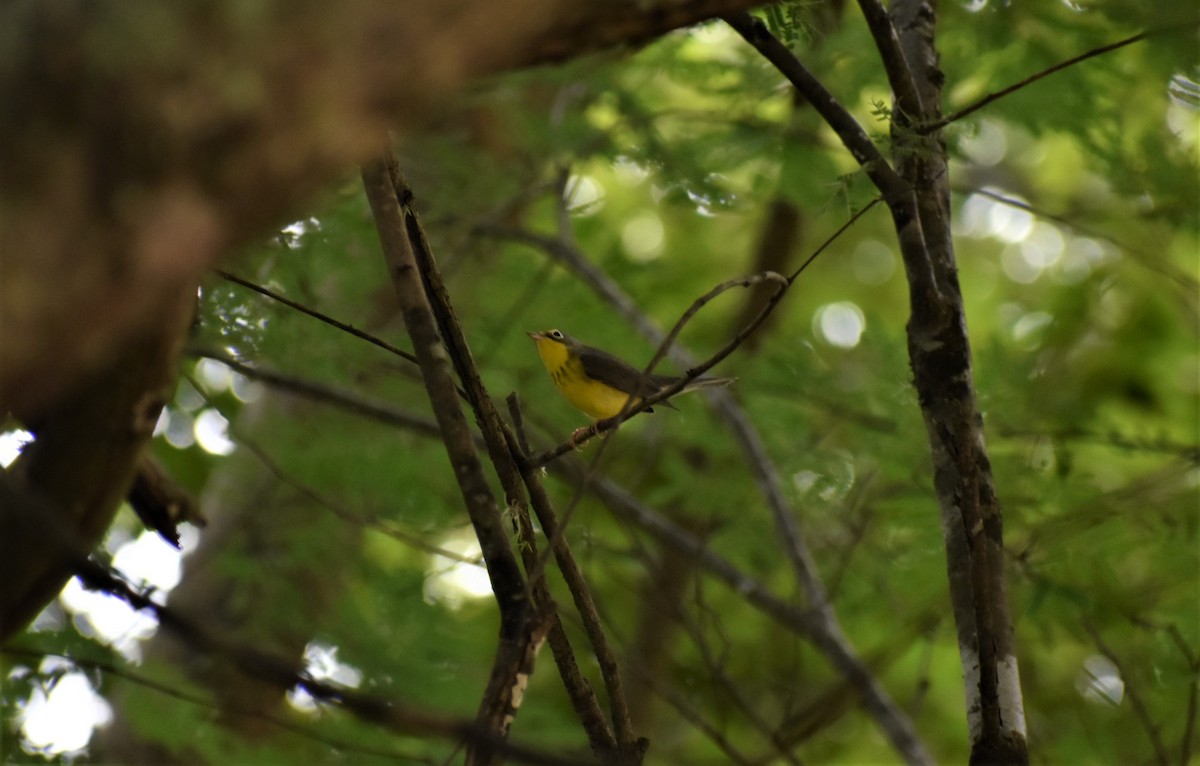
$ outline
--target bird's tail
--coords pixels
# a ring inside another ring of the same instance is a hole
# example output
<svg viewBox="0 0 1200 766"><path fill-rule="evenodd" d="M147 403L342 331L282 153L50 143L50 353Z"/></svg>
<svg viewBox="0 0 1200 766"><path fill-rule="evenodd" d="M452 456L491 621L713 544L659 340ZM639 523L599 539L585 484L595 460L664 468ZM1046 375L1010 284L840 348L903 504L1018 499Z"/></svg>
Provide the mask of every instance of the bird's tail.
<svg viewBox="0 0 1200 766"><path fill-rule="evenodd" d="M736 381L737 377L701 377L689 382L682 391L690 391L705 388L721 387L729 385Z"/></svg>

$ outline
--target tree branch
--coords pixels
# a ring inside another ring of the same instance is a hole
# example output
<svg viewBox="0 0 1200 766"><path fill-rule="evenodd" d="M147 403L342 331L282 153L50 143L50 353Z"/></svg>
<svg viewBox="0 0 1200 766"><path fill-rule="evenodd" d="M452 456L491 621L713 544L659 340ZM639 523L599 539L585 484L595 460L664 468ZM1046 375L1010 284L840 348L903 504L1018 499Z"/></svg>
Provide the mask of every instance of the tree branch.
<svg viewBox="0 0 1200 766"><path fill-rule="evenodd" d="M329 325L387 351L417 365L417 359L413 354L375 336L286 297L274 291L221 269L214 269L214 273L226 280L250 290Z"/></svg>
<svg viewBox="0 0 1200 766"><path fill-rule="evenodd" d="M551 644L561 675L596 753L617 763L639 764L647 744L634 736L618 667L605 635L588 586L565 540L559 534L554 511L535 472L526 469L518 440L502 421L477 369L464 334L453 309L439 269L412 204L413 194L393 158L388 167L394 192L404 216L408 238L443 339L479 422L488 451L505 491L508 505L517 521L521 547L536 606L546 617ZM612 720L611 731L598 712L594 695L583 683L542 575L524 492L528 490L530 498L583 621L594 651L609 698ZM490 687L498 694L513 687L498 664ZM500 712L500 705L485 698L484 706ZM509 709L501 711L511 720Z"/></svg>
<svg viewBox="0 0 1200 766"><path fill-rule="evenodd" d="M128 492L163 405L168 401L194 307L193 296L178 292L157 307L158 326L143 329L67 396L56 400L51 408L16 412L35 439L2 475L49 499L52 512L66 514L58 521L70 525L89 548L99 543ZM20 510L0 503L0 643L24 628L57 594L72 574L69 565L36 527L21 525Z"/></svg>
<svg viewBox="0 0 1200 766"><path fill-rule="evenodd" d="M512 666L512 657L528 658L531 643L536 642L539 620L533 617L523 577L504 530L502 517L476 452L471 430L462 412L445 347L439 335L435 315L427 297L393 179L393 160L383 159L367 164L361 175L408 332L411 337L431 403L472 524L480 544L492 588L500 611L500 636L492 681ZM507 736L509 719L499 713L513 706L514 685L499 687L491 681L477 721L500 742ZM495 751L485 745L475 763L491 763Z"/></svg>
<svg viewBox="0 0 1200 766"><path fill-rule="evenodd" d="M859 4L884 65L884 70L895 97L897 108L894 115L899 117L902 125L907 126L925 121L926 110L915 84L912 73L900 45L899 39L890 17L878 0L859 0Z"/></svg>
<svg viewBox="0 0 1200 766"><path fill-rule="evenodd" d="M923 238L918 242L899 234L910 291L910 317L907 328L909 357L934 467L933 485L937 496L965 688L972 764L1027 763L1026 724L1004 574L1003 511L998 498L985 443L983 422L974 387L971 351L952 235L948 167L944 142L938 133L926 138L894 124L892 134L897 170L917 191L916 209ZM943 80L936 47L936 8L927 0L894 0L889 11L929 118L935 117L940 108ZM932 273L935 290L926 289L925 282Z"/></svg>
<svg viewBox="0 0 1200 766"><path fill-rule="evenodd" d="M707 392L717 411L738 441L770 510L780 538L802 588L809 600L809 609L794 626L803 625L804 632L863 697L865 707L888 736L894 747L910 763L922 764L933 763L907 717L898 708L859 658L839 627L834 613L825 600L824 589L783 491L782 482L754 426L731 394L723 389L713 389ZM645 510L627 493L579 469L574 461L552 460L544 464L551 470L568 476L575 486L589 486L611 507L630 515L657 537L680 552L704 558L705 566L746 598L784 620L797 620L796 612L775 602L770 594L742 576L727 562L713 557L701 541L691 537L669 521ZM525 232L515 233L518 240L539 248L571 270L653 342L662 345L665 337L636 306L636 302L583 256L569 240L569 231L563 231L557 239ZM755 319L722 349L731 351L771 312L794 281L836 238L873 206L874 202L857 213L818 248L781 286ZM673 359L691 372L708 369L709 363L697 366L694 358L676 344L668 350ZM532 459L537 463L559 451L560 447Z"/></svg>
<svg viewBox="0 0 1200 766"><path fill-rule="evenodd" d="M1170 27L1148 31L1108 44L1093 49L1061 62L1031 75L998 91L989 94L969 105L941 118L925 124L917 124L914 129L920 134L931 134L952 123L956 122L994 102L1026 87L1039 80L1084 61L1146 39L1152 35L1170 31L1177 27Z"/></svg>
<svg viewBox="0 0 1200 766"><path fill-rule="evenodd" d="M11 509L18 518L16 523L39 531L49 544L56 547L85 587L105 592L125 602L136 611L144 611L154 616L162 630L169 632L195 653L228 662L244 675L270 685L283 692L296 688L302 689L318 700L339 706L361 721L404 735L467 741L485 740L491 746L526 762L548 766L580 766L579 758L562 758L531 748L506 742L471 722L437 715L412 705L320 681L295 668L294 661L270 654L252 645L235 641L208 628L204 622L157 602L152 593L139 591L109 569L89 559L87 543L69 525L62 523L62 511L55 511L52 502L13 481L11 476L0 474L0 507Z"/></svg>

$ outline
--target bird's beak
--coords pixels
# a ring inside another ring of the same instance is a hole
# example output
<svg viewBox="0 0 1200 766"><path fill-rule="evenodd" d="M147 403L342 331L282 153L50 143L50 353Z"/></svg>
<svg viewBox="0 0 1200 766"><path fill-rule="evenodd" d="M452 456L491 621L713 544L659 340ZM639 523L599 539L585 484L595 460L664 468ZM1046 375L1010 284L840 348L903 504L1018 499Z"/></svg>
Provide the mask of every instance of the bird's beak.
<svg viewBox="0 0 1200 766"><path fill-rule="evenodd" d="M533 332L527 331L526 335L535 341L543 338L545 333L539 332Z"/></svg>

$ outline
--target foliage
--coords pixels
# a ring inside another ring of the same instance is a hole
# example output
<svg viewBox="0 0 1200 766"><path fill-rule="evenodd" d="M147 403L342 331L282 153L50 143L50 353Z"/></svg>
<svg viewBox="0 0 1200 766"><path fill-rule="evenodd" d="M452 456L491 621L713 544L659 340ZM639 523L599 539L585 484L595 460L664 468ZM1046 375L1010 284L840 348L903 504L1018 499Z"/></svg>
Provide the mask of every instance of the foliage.
<svg viewBox="0 0 1200 766"><path fill-rule="evenodd" d="M1151 726L1174 760L1181 749L1196 684L1200 389L1196 105L1170 97L1173 78L1195 81L1200 70L1179 37L1159 37L1100 56L1030 86L949 127L960 269L991 456L1006 517L1009 580L1034 761L1048 763L1152 761ZM556 327L642 364L654 352L608 303L549 255L505 235L515 229L560 236L556 178L570 173L570 233L580 250L658 326L668 328L700 293L748 270L767 206L778 197L798 206L804 223L792 263L808 255L872 194L835 138L792 101L774 72L716 22L665 37L642 51L518 74L481 87L440 129L404 140L401 158L486 384L497 401L517 390L536 444L549 447L585 421L556 395L523 331ZM959 669L925 435L910 383L905 346L906 286L887 215L876 209L845 233L802 276L778 309L783 316L756 352L737 353L717 371L738 376L736 391L776 461L845 631L941 761L963 761L966 753ZM364 690L449 715L472 717L489 670L497 623L490 601L431 602L432 556L401 538L447 547L470 533L440 441L318 403L244 419L257 405L218 391L212 394L243 447L225 459L158 441L155 450L197 494L230 462L269 459L289 479L323 496L344 523L366 525L360 544L337 557L343 588L312 634L362 673ZM646 533L616 519L593 494L560 482L555 503L574 508L568 532L621 654L633 658L646 625L663 632L654 666L626 667L651 744L648 763L725 763L733 757L688 720L699 716L749 760L778 758L764 725L811 763L887 762L895 756L840 677L807 642L749 607L741 595L669 558ZM696 396L622 426L595 468L707 540L709 547L786 599L796 587L742 454ZM248 363L428 417L421 380L406 361L214 276L204 287L194 347L223 350ZM368 206L350 177L279 234L243 255L230 269L293 299L405 347ZM938 35L950 111L1064 58L1162 22L1120 8L979 3L944 7ZM802 3L771 15L811 66L871 132L887 132L871 112L888 94L868 35L856 15L824 33L805 22ZM587 749L546 652L514 724L513 739L565 754ZM338 761L327 742L278 731L266 746L209 738L202 749L216 762ZM450 745L388 736L329 708L288 714L330 739L443 759ZM702 356L730 338L743 296L730 292L703 309L681 341ZM208 715L187 702L149 697L141 710L171 709L154 735L174 742ZM862 320L861 338L839 345L828 311L836 304ZM657 603L663 563L682 569L685 581L672 604ZM26 640L49 652L73 634L70 627ZM295 555L315 554L329 539L316 525ZM1088 673L1120 665L1121 693ZM8 713L19 708L16 686L3 696ZM573 645L587 645L568 618Z"/></svg>

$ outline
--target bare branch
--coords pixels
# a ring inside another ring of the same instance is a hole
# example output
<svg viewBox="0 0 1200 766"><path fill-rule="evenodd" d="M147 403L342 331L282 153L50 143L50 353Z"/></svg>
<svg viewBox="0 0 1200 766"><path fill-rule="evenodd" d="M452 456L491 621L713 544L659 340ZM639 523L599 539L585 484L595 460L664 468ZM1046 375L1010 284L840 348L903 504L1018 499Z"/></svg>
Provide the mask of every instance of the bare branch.
<svg viewBox="0 0 1200 766"><path fill-rule="evenodd" d="M976 111L1035 82L1048 76L1094 57L1107 53L1146 39L1153 34L1161 33L1173 28L1143 32L1109 44L1103 45L1042 70L996 92L989 94L967 106L928 124L915 126L915 130L922 134L930 134L952 123L962 119Z"/></svg>
<svg viewBox="0 0 1200 766"><path fill-rule="evenodd" d="M884 65L884 69L898 106L898 116L904 125L919 123L926 119L926 111L921 99L895 29L887 12L878 0L859 0L859 4L875 42Z"/></svg>
<svg viewBox="0 0 1200 766"><path fill-rule="evenodd" d="M618 667L604 631L585 578L561 533L551 504L535 472L524 468L524 453L517 448L518 440L505 425L482 381L421 224L412 205L413 194L396 163L390 163L391 180L405 219L408 237L440 331L482 429L489 454L505 490L508 506L517 522L521 550L536 605L544 618L560 673L595 752L605 758L631 764L640 763L647 743L634 736ZM583 621L608 693L612 719L611 729L598 713L596 697L582 680L544 579L524 493L528 495ZM498 664L489 687L493 695L501 695L512 687ZM491 705L493 712L499 711L499 705L490 703L485 695L484 707ZM502 711L511 721L511 711Z"/></svg>
<svg viewBox="0 0 1200 766"><path fill-rule="evenodd" d="M279 303L334 327L355 337L368 342L393 354L416 364L417 360L413 354L397 347L377 337L291 299L267 288L223 270L214 268L214 273L228 281L251 290Z"/></svg>
<svg viewBox="0 0 1200 766"><path fill-rule="evenodd" d="M515 664L511 658L525 658L536 639L536 620L530 609L525 582L504 529L502 517L478 457L471 430L460 406L451 368L424 285L394 181L393 159L385 158L367 165L361 173L389 270L422 373L427 392L470 519L478 538L500 613L501 625L494 670L477 722L502 742L506 736L511 718L504 714L514 705L514 684L496 684L497 679ZM481 742L480 759L471 763L493 763L495 750Z"/></svg>
<svg viewBox="0 0 1200 766"><path fill-rule="evenodd" d="M336 407L348 412L385 424L402 428L426 435L439 435L437 421L395 408L389 405L366 399L352 392L299 377L246 364L224 353L209 349L195 348L188 351L191 356L209 359L219 362L235 372L247 378L261 382L277 390Z"/></svg>
<svg viewBox="0 0 1200 766"><path fill-rule="evenodd" d="M904 198L910 193L910 187L894 170L891 165L854 118L811 72L797 59L785 45L771 35L763 23L747 12L722 17L725 21L785 76L831 127L847 149L879 189L891 206L893 200Z"/></svg>

